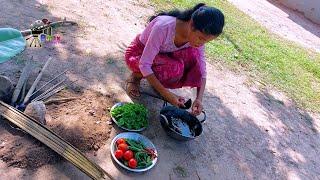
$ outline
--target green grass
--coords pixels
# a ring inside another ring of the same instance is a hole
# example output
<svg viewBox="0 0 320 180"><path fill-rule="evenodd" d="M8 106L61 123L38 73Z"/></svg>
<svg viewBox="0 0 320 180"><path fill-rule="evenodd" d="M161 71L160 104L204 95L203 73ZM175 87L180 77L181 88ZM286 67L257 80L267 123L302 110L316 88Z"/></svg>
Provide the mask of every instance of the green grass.
<svg viewBox="0 0 320 180"><path fill-rule="evenodd" d="M266 84L272 85L285 92L290 97L297 102L299 106L312 111L320 112L320 54L308 50L268 32L265 28L261 26L255 21L228 2L224 0L216 0L214 1L203 1L208 5L216 7L222 10L225 15L226 21L224 32L217 40L209 43L206 47L207 56L211 62L222 61L230 67L234 67L247 70L253 78L258 79ZM153 0L158 10L166 9L170 9L174 7L181 9L194 6L199 1L191 0L174 0L168 1Z"/></svg>

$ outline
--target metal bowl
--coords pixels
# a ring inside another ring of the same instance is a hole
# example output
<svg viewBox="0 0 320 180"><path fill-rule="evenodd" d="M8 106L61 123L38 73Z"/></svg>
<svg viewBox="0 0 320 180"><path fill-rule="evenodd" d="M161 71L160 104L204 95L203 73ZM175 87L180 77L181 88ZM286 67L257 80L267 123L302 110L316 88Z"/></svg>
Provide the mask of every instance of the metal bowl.
<svg viewBox="0 0 320 180"><path fill-rule="evenodd" d="M153 143L146 137L140 134L132 132L126 132L118 134L116 137L113 138L113 139L110 146L111 154L116 163L125 169L126 169L133 172L144 172L149 170L154 167L157 161L158 157L158 154L156 149ZM133 169L126 166L122 163L115 157L114 153L116 150L116 141L121 138L125 138L134 140L142 142L147 148L151 148L154 149L155 153L157 156L152 162L152 165L143 169Z"/></svg>
<svg viewBox="0 0 320 180"><path fill-rule="evenodd" d="M125 127L119 125L117 121L112 115L111 113L113 109L115 109L117 107L121 106L125 104L126 104L128 103L120 102L118 103L116 103L110 110L110 115L114 123L119 127L124 130L134 132L140 132L146 129L146 127L141 128L136 130L132 129L129 129Z"/></svg>
<svg viewBox="0 0 320 180"><path fill-rule="evenodd" d="M160 114L160 122L162 127L168 135L178 140L182 141L186 141L194 139L198 136L200 136L203 130L202 124L206 119L206 115L205 111L201 111L204 115L204 116L203 120L199 120L198 118L187 111L173 106L166 106L161 109ZM185 126L193 130L194 134L192 136L191 134L187 136L182 134L176 130L173 125L173 118L181 119L179 120L183 122L184 122Z"/></svg>

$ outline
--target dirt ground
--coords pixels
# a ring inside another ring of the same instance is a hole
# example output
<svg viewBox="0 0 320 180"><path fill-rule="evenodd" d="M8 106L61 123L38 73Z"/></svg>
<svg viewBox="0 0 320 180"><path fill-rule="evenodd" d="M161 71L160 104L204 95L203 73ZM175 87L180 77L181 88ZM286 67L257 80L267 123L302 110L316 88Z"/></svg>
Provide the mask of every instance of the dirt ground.
<svg viewBox="0 0 320 180"><path fill-rule="evenodd" d="M110 156L110 143L112 138L105 140L102 136L99 151L87 151L86 155L112 175L116 179L235 179L320 179L320 160L318 155L320 151L320 115L297 109L293 101L289 99L282 93L270 87L262 85L239 73L232 72L217 63L212 65L208 64L208 83L203 103L208 115L207 121L203 124L204 128L202 135L192 141L184 142L179 142L168 137L160 126L158 115L162 102L145 96L141 97L138 101L146 105L150 112L150 126L142 134L148 137L156 146L159 154L159 161L153 169L145 173L137 174L125 171L114 164ZM64 17L76 21L81 25L69 29L61 28L57 31L62 34L62 42L57 45L47 45L42 48L29 48L21 55L8 62L0 65L0 73L16 79L18 72L23 66L23 60L33 55L39 64L44 64L44 60L50 55L56 58L49 69L47 77L68 67L72 70L67 75L69 81L77 81L75 85L83 88L84 93L80 101L63 104L57 108L53 105L49 109L53 128L59 127L58 121L64 121L70 119L82 119L72 114L83 111L84 107L88 108L85 112L97 111L97 115L104 110L103 107L117 101L131 101L123 90L124 80L128 73L123 61L123 44L128 44L142 29L147 17L153 13L153 7L149 5L147 1L120 0L100 1L85 1L69 0L61 2L43 1L26 1L18 0L8 1L0 0L0 9L3 14L0 18L0 26L22 29L27 28L32 21L44 17L53 20ZM89 179L83 173L66 161L62 160L58 162L43 165L34 169L25 169L13 167L0 160L0 175L5 179ZM176 92L186 97L194 97L193 90L183 89ZM88 115L89 121L84 118L81 122L92 123L98 121L94 116ZM111 129L111 138L121 132L117 127ZM152 91L145 81L141 87L147 91ZM0 125L1 133L5 130L5 125ZM20 132L11 130L12 135ZM70 127L76 126L74 120ZM278 8L271 5L267 7Z"/></svg>
<svg viewBox="0 0 320 180"><path fill-rule="evenodd" d="M64 90L52 98L76 97L78 99L63 103L52 103L46 106L47 110L46 119L46 126L60 136L65 140L73 145L83 152L98 151L100 147L106 144L106 141L109 137L112 128L108 110L114 103L111 97L105 98L102 94L88 90L81 92L76 92L68 90ZM46 164L56 163L62 160L62 158L52 150L22 131L16 130L13 125L1 118L0 158L10 166L22 168L33 169L40 167Z"/></svg>

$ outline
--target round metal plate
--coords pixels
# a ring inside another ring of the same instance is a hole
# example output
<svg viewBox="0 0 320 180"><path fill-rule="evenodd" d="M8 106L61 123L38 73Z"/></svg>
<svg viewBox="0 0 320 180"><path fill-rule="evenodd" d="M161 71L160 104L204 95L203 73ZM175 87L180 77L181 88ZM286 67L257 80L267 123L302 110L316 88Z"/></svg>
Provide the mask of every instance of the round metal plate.
<svg viewBox="0 0 320 180"><path fill-rule="evenodd" d="M110 110L110 115L114 123L119 127L124 130L134 132L140 132L146 129L146 127L141 128L136 130L130 129L127 128L119 125L117 121L112 115L111 113L114 108L115 110L115 108L123 105L127 103L120 102L118 103L116 103Z"/></svg>
<svg viewBox="0 0 320 180"><path fill-rule="evenodd" d="M114 137L111 143L111 148L110 146L111 154L112 156L115 161L118 164L122 167L130 171L135 172L144 172L149 170L154 167L156 163L158 158L158 154L156 149L153 143L146 137L140 134L132 132L126 132L118 134L116 137ZM147 148L153 148L157 156L152 162L152 166L151 164L149 167L142 169L133 169L126 166L122 163L115 157L114 153L116 150L116 141L120 138L125 138L134 140L142 142Z"/></svg>

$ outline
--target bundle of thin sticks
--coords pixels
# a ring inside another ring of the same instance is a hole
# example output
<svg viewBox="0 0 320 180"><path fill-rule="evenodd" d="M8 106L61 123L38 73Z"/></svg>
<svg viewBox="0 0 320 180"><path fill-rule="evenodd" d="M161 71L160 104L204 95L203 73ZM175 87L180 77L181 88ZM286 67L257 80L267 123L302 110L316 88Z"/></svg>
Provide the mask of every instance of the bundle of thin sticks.
<svg viewBox="0 0 320 180"><path fill-rule="evenodd" d="M23 113L9 105L1 101L0 102L0 116L2 116L40 141L49 147L69 161L83 172L93 179L105 179L105 175L106 176L113 180L112 176L105 171L99 166L91 161L83 155L80 151L70 144L65 141L60 137L50 130L27 115Z"/></svg>
<svg viewBox="0 0 320 180"><path fill-rule="evenodd" d="M68 86L64 82L68 79L66 78L65 78L61 81L60 81L40 94L40 91L44 89L48 86L55 80L66 73L68 70L63 71L52 79L47 82L42 86L36 90L36 87L42 77L44 72L48 67L52 59L50 56L40 72L29 90L25 95L27 81L28 81L29 77L34 65L33 58L33 56L28 62L27 60L27 64L23 70L16 87L11 101L11 105L17 105L17 107L25 107L28 103L36 101L44 101L48 99L52 96L59 92L67 87ZM18 99L20 96L20 100Z"/></svg>

